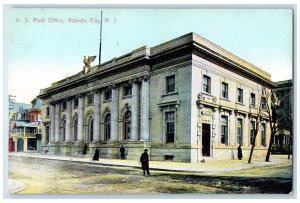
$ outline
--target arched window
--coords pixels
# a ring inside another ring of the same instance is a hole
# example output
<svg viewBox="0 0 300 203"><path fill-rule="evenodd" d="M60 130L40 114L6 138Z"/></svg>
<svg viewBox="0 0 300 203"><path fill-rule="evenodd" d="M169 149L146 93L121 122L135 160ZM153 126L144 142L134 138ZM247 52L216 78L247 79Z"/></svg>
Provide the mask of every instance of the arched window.
<svg viewBox="0 0 300 203"><path fill-rule="evenodd" d="M109 113L105 115L104 122L104 140L110 140L111 128L111 114Z"/></svg>
<svg viewBox="0 0 300 203"><path fill-rule="evenodd" d="M75 118L74 123L73 131L74 135L74 141L77 141L78 137L78 118Z"/></svg>
<svg viewBox="0 0 300 203"><path fill-rule="evenodd" d="M131 137L131 111L127 110L124 115L124 139L130 139Z"/></svg>
<svg viewBox="0 0 300 203"><path fill-rule="evenodd" d="M63 119L62 128L63 141L65 141L66 137L66 121L64 120Z"/></svg>
<svg viewBox="0 0 300 203"><path fill-rule="evenodd" d="M93 118L91 117L89 121L88 129L89 141L90 142L94 141L93 140L93 128L94 126L93 125L94 121L93 123Z"/></svg>

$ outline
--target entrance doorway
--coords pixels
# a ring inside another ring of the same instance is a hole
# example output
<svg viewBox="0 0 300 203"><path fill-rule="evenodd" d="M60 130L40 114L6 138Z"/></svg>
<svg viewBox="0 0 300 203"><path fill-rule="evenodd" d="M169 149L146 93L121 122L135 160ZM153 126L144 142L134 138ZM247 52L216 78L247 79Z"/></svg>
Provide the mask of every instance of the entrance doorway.
<svg viewBox="0 0 300 203"><path fill-rule="evenodd" d="M210 156L210 124L204 124L203 122L202 127L202 156Z"/></svg>
<svg viewBox="0 0 300 203"><path fill-rule="evenodd" d="M25 151L24 150L24 140L21 138L20 137L17 141L17 152Z"/></svg>

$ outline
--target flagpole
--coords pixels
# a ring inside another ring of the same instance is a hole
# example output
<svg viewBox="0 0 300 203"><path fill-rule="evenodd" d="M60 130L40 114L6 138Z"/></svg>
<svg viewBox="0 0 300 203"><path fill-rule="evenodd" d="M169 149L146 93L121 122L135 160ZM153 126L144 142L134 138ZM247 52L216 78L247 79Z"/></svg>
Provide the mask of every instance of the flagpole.
<svg viewBox="0 0 300 203"><path fill-rule="evenodd" d="M100 24L101 22L100 27L100 38L99 53L99 68L101 64L101 52L102 38L102 9L101 11L101 20Z"/></svg>

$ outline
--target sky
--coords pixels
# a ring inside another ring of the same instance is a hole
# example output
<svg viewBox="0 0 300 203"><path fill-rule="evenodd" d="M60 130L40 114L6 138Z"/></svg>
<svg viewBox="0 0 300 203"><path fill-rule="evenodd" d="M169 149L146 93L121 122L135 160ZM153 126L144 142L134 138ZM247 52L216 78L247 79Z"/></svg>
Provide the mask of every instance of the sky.
<svg viewBox="0 0 300 203"><path fill-rule="evenodd" d="M9 50L9 71L8 93L17 97L15 101L29 103L39 94L40 89L48 87L54 82L77 73L82 70L83 64L82 60L85 55L98 55L92 65L98 65L99 42L101 11L103 11L102 63L116 57L120 56L140 47L146 45L151 47L188 33L194 32L264 70L270 73L273 81L292 79L293 45L293 14L291 9L171 9L103 9L99 8L95 9L89 8L84 9L74 8L11 8L9 14L9 34L8 38Z"/></svg>

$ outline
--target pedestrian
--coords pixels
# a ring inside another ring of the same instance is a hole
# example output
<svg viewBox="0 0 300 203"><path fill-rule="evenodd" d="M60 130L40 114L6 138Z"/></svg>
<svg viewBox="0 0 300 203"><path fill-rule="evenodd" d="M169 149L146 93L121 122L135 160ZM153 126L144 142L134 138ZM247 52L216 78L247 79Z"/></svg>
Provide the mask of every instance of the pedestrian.
<svg viewBox="0 0 300 203"><path fill-rule="evenodd" d="M125 159L125 149L122 144L121 147L119 151L120 151L120 155L121 159Z"/></svg>
<svg viewBox="0 0 300 203"><path fill-rule="evenodd" d="M145 171L147 171L147 175L150 175L149 168L149 158L147 152L149 150L145 149L140 158L140 161L142 165L143 174L145 177Z"/></svg>
<svg viewBox="0 0 300 203"><path fill-rule="evenodd" d="M96 147L95 152L93 158L94 161L99 161L99 149L97 148Z"/></svg>
<svg viewBox="0 0 300 203"><path fill-rule="evenodd" d="M238 151L238 159L241 160L243 158L241 146L240 144L238 148L237 147Z"/></svg>
<svg viewBox="0 0 300 203"><path fill-rule="evenodd" d="M85 144L84 147L82 154L83 152L83 155L85 155L87 154L87 144Z"/></svg>

